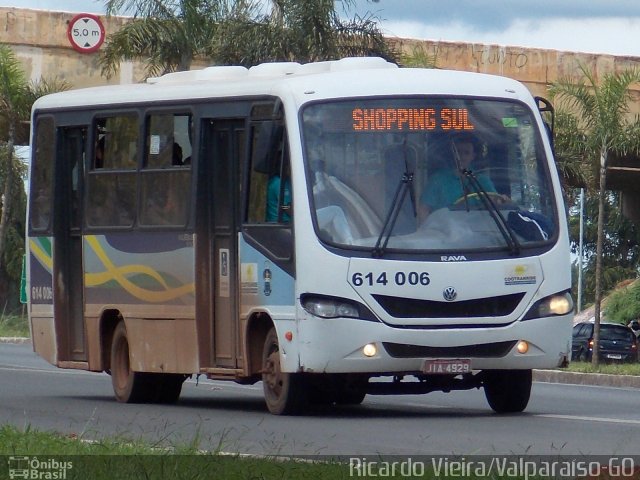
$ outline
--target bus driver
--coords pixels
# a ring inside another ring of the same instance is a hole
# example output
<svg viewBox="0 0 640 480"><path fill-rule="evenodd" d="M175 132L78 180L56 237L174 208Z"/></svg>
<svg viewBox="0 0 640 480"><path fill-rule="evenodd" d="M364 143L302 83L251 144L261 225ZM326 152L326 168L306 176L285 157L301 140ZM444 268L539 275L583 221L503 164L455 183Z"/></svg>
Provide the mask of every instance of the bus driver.
<svg viewBox="0 0 640 480"><path fill-rule="evenodd" d="M452 205L465 196L477 192L463 171L470 170L472 164L476 157L480 147L478 140L471 134L464 133L455 137L451 143L451 148L453 159L448 168L439 169L430 176L420 199L419 214L421 220L425 219L430 213L438 209ZM479 173L476 177L479 184L485 192L497 194L497 190L488 175ZM501 204L507 202L508 198L502 195L493 195L496 203Z"/></svg>

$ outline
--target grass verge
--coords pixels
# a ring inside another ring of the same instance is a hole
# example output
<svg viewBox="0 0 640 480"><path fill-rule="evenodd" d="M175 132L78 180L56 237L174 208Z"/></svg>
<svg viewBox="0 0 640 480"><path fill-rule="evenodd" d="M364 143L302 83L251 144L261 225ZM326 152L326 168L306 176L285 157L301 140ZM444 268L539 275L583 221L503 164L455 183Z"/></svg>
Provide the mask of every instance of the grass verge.
<svg viewBox="0 0 640 480"><path fill-rule="evenodd" d="M444 456L445 462L425 456L410 457L396 456L385 459L378 456L356 457L353 466L346 461L321 459L317 462L277 458L260 458L200 451L191 446L169 449L160 449L143 443L124 440L103 440L90 443L66 436L29 429L23 432L12 426L0 427L0 472L9 472L9 478L74 480L79 479L106 480L155 479L190 480L210 479L249 480L330 480L396 478L433 480L441 478L462 478L473 480L496 478L537 480L551 477L543 474L546 462L552 461L562 468L562 459L556 457L543 461L532 471L536 457L522 456L522 462L516 456L492 455L484 456Z"/></svg>
<svg viewBox="0 0 640 480"><path fill-rule="evenodd" d="M9 315L0 315L0 337L29 337L30 335L27 316L23 315L9 314Z"/></svg>
<svg viewBox="0 0 640 480"><path fill-rule="evenodd" d="M11 426L0 427L0 455L4 457L5 466L4 473L12 469L36 470L49 478L109 480L143 478L148 480L155 479L256 479L265 480L274 479L289 480L324 479L329 480L350 478L348 465L335 462L302 462L291 459L287 460L221 455L215 452L204 453L187 446L169 450L153 448L147 444L117 440L105 440L89 443L74 438L28 429L22 432ZM28 478L34 478L29 471ZM57 472L59 476L50 476Z"/></svg>
<svg viewBox="0 0 640 480"><path fill-rule="evenodd" d="M589 362L572 361L566 371L584 373L595 373L621 375L636 375L640 376L640 363L614 364L610 364L600 363L597 369Z"/></svg>

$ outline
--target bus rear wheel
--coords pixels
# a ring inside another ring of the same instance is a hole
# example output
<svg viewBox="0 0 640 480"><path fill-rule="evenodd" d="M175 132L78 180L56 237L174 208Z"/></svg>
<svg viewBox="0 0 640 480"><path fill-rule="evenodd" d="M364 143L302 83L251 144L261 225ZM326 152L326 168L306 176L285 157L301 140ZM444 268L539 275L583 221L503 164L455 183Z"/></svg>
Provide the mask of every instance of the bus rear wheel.
<svg viewBox="0 0 640 480"><path fill-rule="evenodd" d="M180 395L186 376L181 374L135 372L131 370L129 345L125 323L120 321L114 332L111 351L111 371L112 383L116 399L120 402L127 403L158 403L169 404L176 403Z"/></svg>
<svg viewBox="0 0 640 480"><path fill-rule="evenodd" d="M300 413L307 404L307 392L302 373L285 373L281 371L279 342L276 331L272 326L265 339L262 357L262 377L265 402L270 413L277 415L284 415Z"/></svg>
<svg viewBox="0 0 640 480"><path fill-rule="evenodd" d="M127 403L141 403L148 402L150 398L150 387L147 375L141 372L135 372L131 370L129 344L125 324L121 321L117 326L114 332L111 348L111 370L112 384L116 399L120 402Z"/></svg>
<svg viewBox="0 0 640 480"><path fill-rule="evenodd" d="M513 413L522 412L527 406L529 401L532 384L532 370L488 370L484 371L484 389L486 398L491 408L497 413Z"/></svg>
<svg viewBox="0 0 640 480"><path fill-rule="evenodd" d="M187 377L181 374L157 373L145 373L144 375L147 385L149 402L165 404L173 404L177 402L181 393L183 383Z"/></svg>

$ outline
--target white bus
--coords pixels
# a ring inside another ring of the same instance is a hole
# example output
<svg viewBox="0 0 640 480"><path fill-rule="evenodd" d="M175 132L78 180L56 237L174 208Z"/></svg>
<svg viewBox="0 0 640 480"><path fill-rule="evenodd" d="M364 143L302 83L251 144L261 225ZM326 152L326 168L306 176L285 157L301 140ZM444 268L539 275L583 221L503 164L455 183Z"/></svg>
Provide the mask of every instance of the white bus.
<svg viewBox="0 0 640 480"><path fill-rule="evenodd" d="M331 62L262 64L249 69L231 66L168 74L143 84L82 89L41 97L33 107L28 233L29 311L34 350L55 366L110 373L117 400L124 402L177 402L185 379L197 375L249 384L262 381L268 410L275 414L301 413L311 404L359 404L367 394L399 394L484 388L489 405L496 413L523 411L529 401L533 369L564 366L569 358L573 307L570 291L570 258L565 212L548 130L539 109L553 110L516 81L496 76L430 69L404 69L378 58L347 58Z"/></svg>

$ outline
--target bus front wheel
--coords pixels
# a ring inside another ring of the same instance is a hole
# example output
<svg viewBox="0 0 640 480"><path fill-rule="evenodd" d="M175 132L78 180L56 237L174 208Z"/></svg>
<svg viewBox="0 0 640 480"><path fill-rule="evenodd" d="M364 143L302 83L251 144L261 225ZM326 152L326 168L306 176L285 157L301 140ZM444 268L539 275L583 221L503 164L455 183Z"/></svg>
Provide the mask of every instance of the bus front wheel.
<svg viewBox="0 0 640 480"><path fill-rule="evenodd" d="M532 370L488 370L484 371L484 389L486 398L491 408L497 413L514 413L521 412L526 408L529 401L532 383Z"/></svg>
<svg viewBox="0 0 640 480"><path fill-rule="evenodd" d="M149 388L145 374L140 372L135 372L131 370L129 353L129 344L125 325L122 320L117 326L114 332L111 348L111 373L113 389L117 400L124 403L139 403L148 401Z"/></svg>
<svg viewBox="0 0 640 480"><path fill-rule="evenodd" d="M279 342L276 331L272 326L267 335L264 344L262 358L262 378L265 401L270 414L283 415L300 413L306 404L307 392L302 374L298 373L285 373L281 371Z"/></svg>

